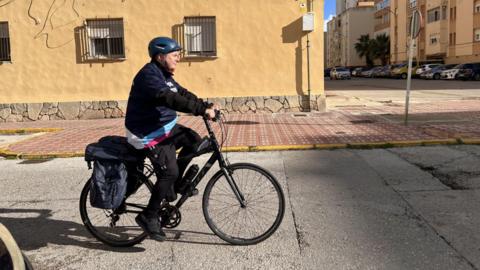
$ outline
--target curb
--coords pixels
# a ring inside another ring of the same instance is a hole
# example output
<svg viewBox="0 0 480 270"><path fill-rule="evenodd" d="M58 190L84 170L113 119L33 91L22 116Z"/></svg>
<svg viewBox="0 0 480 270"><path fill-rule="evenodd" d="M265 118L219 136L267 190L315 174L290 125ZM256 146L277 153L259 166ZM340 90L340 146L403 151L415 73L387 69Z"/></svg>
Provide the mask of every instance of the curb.
<svg viewBox="0 0 480 270"><path fill-rule="evenodd" d="M15 135L28 134L46 132L55 132L63 130L62 128L23 128L21 129L0 129L0 135Z"/></svg>
<svg viewBox="0 0 480 270"><path fill-rule="evenodd" d="M316 144L294 145L281 145L259 146L244 146L224 147L222 152L250 152L273 151L289 151L312 150L324 150L347 149L379 149L401 147L423 146L446 145L456 145L461 144L480 145L480 139L459 139L448 139L426 140L398 141L382 142L360 143L336 144ZM85 152L55 152L42 154L22 153L13 152L7 149L0 148L0 157L7 159L21 159L34 160L45 159L62 158L83 157Z"/></svg>
<svg viewBox="0 0 480 270"><path fill-rule="evenodd" d="M459 141L460 141L464 144L479 145L480 145L480 138L478 139L473 139L475 138L469 139L460 138Z"/></svg>
<svg viewBox="0 0 480 270"><path fill-rule="evenodd" d="M41 154L37 154L21 153L13 152L7 149L0 149L0 157L2 157L6 159L15 159L36 160L40 160L58 158L63 158L82 157L84 156L84 152L57 152Z"/></svg>

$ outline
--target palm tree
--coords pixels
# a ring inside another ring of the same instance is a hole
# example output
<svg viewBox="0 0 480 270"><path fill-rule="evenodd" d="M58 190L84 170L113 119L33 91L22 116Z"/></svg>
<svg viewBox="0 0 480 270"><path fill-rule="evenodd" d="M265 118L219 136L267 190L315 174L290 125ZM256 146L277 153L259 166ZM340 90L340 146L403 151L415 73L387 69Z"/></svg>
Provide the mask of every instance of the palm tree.
<svg viewBox="0 0 480 270"><path fill-rule="evenodd" d="M372 41L369 36L368 34L366 35L361 35L357 42L354 46L356 51L360 58L366 57L366 63L369 67L373 66L372 47Z"/></svg>
<svg viewBox="0 0 480 270"><path fill-rule="evenodd" d="M382 63L382 65L387 65L390 53L390 41L389 37L385 34L380 34L382 35L375 36L377 37L373 40L371 45L372 53L375 59L380 59Z"/></svg>

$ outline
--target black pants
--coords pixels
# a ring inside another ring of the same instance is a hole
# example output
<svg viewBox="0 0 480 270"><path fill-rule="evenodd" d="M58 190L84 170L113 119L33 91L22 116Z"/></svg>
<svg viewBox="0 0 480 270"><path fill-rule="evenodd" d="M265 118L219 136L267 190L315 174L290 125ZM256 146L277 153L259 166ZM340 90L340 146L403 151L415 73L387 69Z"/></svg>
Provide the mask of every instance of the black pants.
<svg viewBox="0 0 480 270"><path fill-rule="evenodd" d="M191 129L178 124L172 129L170 136L167 139L156 145L151 149L147 149L147 156L150 160L154 168L157 179L153 189L152 195L146 210L146 215L151 217L156 216L160 208L161 202L169 196L174 196L173 185L176 181L182 177L191 159L180 159L195 152L198 145L201 141L201 137L196 132ZM178 156L179 160L177 162L176 154L176 150L182 148Z"/></svg>

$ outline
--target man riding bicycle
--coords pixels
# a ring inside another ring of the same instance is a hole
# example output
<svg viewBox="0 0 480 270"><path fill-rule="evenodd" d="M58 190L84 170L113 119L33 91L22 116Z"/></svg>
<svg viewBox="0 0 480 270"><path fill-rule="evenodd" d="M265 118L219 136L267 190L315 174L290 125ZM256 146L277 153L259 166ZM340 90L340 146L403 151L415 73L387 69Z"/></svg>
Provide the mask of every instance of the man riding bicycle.
<svg viewBox="0 0 480 270"><path fill-rule="evenodd" d="M137 149L144 149L154 168L157 180L153 188L152 195L146 209L135 218L136 222L155 240L163 241L166 237L162 229L158 214L163 200L174 200L175 194L173 187L174 181L180 181L187 166L191 159L180 159L195 152L201 141L200 136L194 131L177 123L177 111L191 113L196 116L203 115L212 120L215 116L215 109L219 109L218 105L209 104L178 84L173 78L180 56L181 48L175 40L167 37L156 37L149 44L148 49L151 60L138 72L133 81L128 101L125 122L127 139L130 144ZM181 148L178 161L176 157L176 150Z"/></svg>

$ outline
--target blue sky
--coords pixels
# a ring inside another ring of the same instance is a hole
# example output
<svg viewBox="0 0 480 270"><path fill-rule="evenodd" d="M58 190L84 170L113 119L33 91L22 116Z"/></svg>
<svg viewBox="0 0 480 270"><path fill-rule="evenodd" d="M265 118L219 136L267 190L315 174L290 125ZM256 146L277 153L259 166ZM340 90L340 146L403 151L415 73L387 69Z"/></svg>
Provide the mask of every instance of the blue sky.
<svg viewBox="0 0 480 270"><path fill-rule="evenodd" d="M335 13L335 5L336 1L332 0L325 0L324 13L324 31L326 31L326 23Z"/></svg>
<svg viewBox="0 0 480 270"><path fill-rule="evenodd" d="M326 0L325 2L324 19L328 19L329 18L331 14L335 14L335 1L333 0Z"/></svg>

